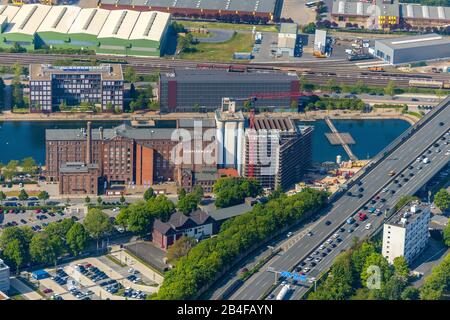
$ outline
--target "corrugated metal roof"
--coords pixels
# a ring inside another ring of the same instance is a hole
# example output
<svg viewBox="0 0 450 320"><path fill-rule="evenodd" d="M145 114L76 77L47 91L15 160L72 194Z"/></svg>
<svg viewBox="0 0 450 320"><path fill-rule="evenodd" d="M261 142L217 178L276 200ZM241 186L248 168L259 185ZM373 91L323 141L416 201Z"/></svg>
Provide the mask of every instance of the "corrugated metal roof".
<svg viewBox="0 0 450 320"><path fill-rule="evenodd" d="M93 8L89 8L85 9L82 9L78 15L68 33L72 34L77 33L83 33L92 35L97 36L102 28L109 15L110 11L108 10Z"/></svg>
<svg viewBox="0 0 450 320"><path fill-rule="evenodd" d="M98 38L111 38L128 39L131 34L140 14L138 11L122 10L112 10L106 20L103 27L98 35Z"/></svg>
<svg viewBox="0 0 450 320"><path fill-rule="evenodd" d="M136 40L143 39L155 41L160 41L169 22L170 18L170 14L168 13L152 11L142 12L139 16L139 18L132 32L129 37L130 40Z"/></svg>
<svg viewBox="0 0 450 320"><path fill-rule="evenodd" d="M1 5L0 8L0 15L6 16L8 20L6 21L11 22L14 17L17 13L19 11L20 7L15 6L11 6Z"/></svg>
<svg viewBox="0 0 450 320"><path fill-rule="evenodd" d="M50 32L67 33L72 25L76 19L82 8L75 6L52 6L46 18L42 23L36 32Z"/></svg>
<svg viewBox="0 0 450 320"><path fill-rule="evenodd" d="M6 28L5 32L12 33L18 33L30 35L34 35L34 34L47 15L50 10L51 6L47 6L38 4L30 4L26 5L23 5Z"/></svg>

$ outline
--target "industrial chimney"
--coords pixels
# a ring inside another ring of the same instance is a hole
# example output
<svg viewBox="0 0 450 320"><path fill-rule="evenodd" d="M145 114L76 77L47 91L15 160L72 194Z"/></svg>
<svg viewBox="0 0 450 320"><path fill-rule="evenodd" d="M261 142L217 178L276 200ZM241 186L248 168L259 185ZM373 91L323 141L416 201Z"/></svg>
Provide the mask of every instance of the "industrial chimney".
<svg viewBox="0 0 450 320"><path fill-rule="evenodd" d="M86 142L86 164L91 164L92 158L91 160L92 142L91 144L92 136L91 123L89 120L87 123Z"/></svg>

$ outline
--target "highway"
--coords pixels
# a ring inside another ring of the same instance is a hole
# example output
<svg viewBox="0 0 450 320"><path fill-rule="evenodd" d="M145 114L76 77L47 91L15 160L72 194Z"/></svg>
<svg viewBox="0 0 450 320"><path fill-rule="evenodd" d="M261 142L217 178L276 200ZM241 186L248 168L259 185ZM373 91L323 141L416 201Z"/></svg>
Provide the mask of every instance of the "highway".
<svg viewBox="0 0 450 320"><path fill-rule="evenodd" d="M361 177L361 185L356 184L349 189L351 196L345 194L332 203L331 207L321 223L317 224L312 230L314 236L301 239L283 253L272 260L267 266L279 271L290 271L333 234L343 224L348 217L353 215L377 195L391 182L397 177L387 175L392 170L398 175L428 149L441 136L450 129L450 97L448 97L431 113L419 122L421 126L407 139L402 143L383 160L376 165L372 165L373 169ZM423 168L423 172L410 179L408 183L401 186L395 194L386 197L386 202L391 205L397 201L400 196L414 192L433 176L433 172L444 166L450 158L444 154L449 149L446 145L439 154L430 156L431 162ZM265 292L271 287L274 281L274 274L269 272L259 272L253 276L238 290L229 299L236 299L253 300L260 299ZM330 265L334 257L330 253L329 257L317 264L317 269L313 269L308 276L316 277ZM348 249L351 239L362 230L347 236L339 246L340 250ZM303 290L297 290L298 294L292 296L297 298ZM330 225L324 224L325 220L331 221ZM374 159L380 159L383 155L378 155ZM364 191L358 191L361 187ZM360 199L359 194L363 194Z"/></svg>

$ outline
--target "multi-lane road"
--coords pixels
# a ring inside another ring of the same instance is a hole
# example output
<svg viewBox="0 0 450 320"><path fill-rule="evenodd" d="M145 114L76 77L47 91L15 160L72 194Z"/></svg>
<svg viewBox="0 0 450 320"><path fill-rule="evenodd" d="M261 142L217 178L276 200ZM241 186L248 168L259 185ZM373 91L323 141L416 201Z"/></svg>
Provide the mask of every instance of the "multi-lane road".
<svg viewBox="0 0 450 320"><path fill-rule="evenodd" d="M353 215L376 196L382 194L382 189L386 187L396 179L404 179L400 176L418 157L427 152L428 149L450 129L450 97L448 97L431 113L421 120L419 124L408 130L406 135L411 134L385 156L381 154L374 158L374 162L381 159L378 163L372 164L372 169L360 177L360 186L357 182L348 190L352 195L346 193L334 202L332 204L323 220L312 229L313 236L304 237L270 262L267 266L277 271L287 271L291 270L331 236L344 223L348 217ZM450 157L444 153L450 148L441 145L442 151L429 154L430 163L423 166L422 170L416 169L414 177L409 177L408 182L399 181L403 186L396 186L396 192L385 196L385 207L391 206L403 195L414 193L440 169L448 163ZM229 299L260 299L265 292L273 285L274 279L273 273L267 272L260 272L251 277L243 286L232 295ZM360 227L351 234L342 235L342 243L331 253L313 268L308 276L315 277L328 268L331 264L333 259L340 251L349 247L352 236L367 235L370 231L365 230L363 226ZM293 296L298 298L306 289L299 286ZM374 225L381 223L383 217L372 217ZM388 176L391 171L395 172L397 176ZM330 225L324 224L326 220L331 221Z"/></svg>

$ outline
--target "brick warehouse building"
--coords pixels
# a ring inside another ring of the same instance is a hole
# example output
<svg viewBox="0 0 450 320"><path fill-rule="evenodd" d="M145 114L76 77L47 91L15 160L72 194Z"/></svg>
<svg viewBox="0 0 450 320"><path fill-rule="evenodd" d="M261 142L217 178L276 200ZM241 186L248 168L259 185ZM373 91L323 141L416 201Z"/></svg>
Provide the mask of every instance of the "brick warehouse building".
<svg viewBox="0 0 450 320"><path fill-rule="evenodd" d="M297 75L293 73L265 72L234 72L230 70L212 69L178 69L173 72L160 74L159 89L160 110L163 112L187 112L198 111L197 108L207 111L215 111L222 102L222 98L244 99L256 94L285 93L299 93L299 79ZM274 106L288 108L294 103L298 103L298 98L286 96L286 97L258 100L257 107L269 107ZM237 101L238 106L243 106L244 100Z"/></svg>
<svg viewBox="0 0 450 320"><path fill-rule="evenodd" d="M100 8L112 10L130 9L134 10L143 11L153 10L171 13L175 16L195 16L209 18L219 18L222 16L232 16L236 15L241 17L252 16L263 18L269 21L279 16L282 8L282 1L278 0L247 0L243 1L217 0L179 0L175 1L159 0L99 0L98 4Z"/></svg>
<svg viewBox="0 0 450 320"><path fill-rule="evenodd" d="M86 129L46 129L46 181L60 182L60 194L89 194L102 193L117 189L124 190L126 186L131 184L149 186L157 182L170 181L175 181L177 185L190 191L194 186L199 185L204 187L205 192L211 192L212 186L217 178L217 168L216 163L208 164L191 164L187 161L178 164L172 161L172 152L179 143L178 135L180 131L174 128L134 128L124 125L109 129L93 129L89 121ZM193 132L194 120L179 120L177 128ZM193 161L195 152L185 155L187 148L181 150L177 156ZM214 128L214 121L202 121L202 131ZM212 141L203 141L201 146L203 151Z"/></svg>

